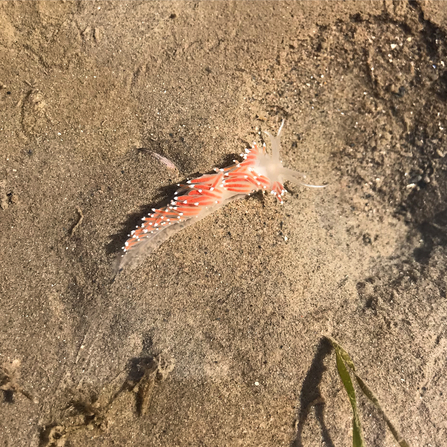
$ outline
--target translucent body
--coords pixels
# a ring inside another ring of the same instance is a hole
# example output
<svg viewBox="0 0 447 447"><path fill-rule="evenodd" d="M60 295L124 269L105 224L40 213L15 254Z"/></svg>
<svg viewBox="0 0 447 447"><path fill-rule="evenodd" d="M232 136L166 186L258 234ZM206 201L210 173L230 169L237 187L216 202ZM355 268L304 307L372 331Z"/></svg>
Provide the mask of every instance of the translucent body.
<svg viewBox="0 0 447 447"><path fill-rule="evenodd" d="M143 222L137 229L132 231L123 248L124 252L117 262L117 268L120 272L124 267L137 265L147 255L153 252L165 241L179 231L204 218L229 202L260 190L270 191L282 204L285 191L283 184L285 180L300 184L301 173L283 167L280 158L280 135L282 124L276 137L267 132L270 139L272 148L272 155L266 154L265 147L258 149L256 143L242 155L243 161L235 163L224 169L215 169L215 174L208 174L189 181L178 189L174 198L168 206L153 210L148 216L143 218Z"/></svg>

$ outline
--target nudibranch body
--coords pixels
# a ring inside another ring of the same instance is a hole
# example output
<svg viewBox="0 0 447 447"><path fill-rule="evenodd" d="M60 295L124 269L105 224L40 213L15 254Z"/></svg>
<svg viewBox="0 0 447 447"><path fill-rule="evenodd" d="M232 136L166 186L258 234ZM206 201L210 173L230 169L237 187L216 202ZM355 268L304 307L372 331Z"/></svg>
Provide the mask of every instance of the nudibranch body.
<svg viewBox="0 0 447 447"><path fill-rule="evenodd" d="M304 175L300 173L283 167L280 158L280 134L284 121L283 121L276 137L267 132L271 142L272 154L267 154L264 145L260 148L254 142L251 149L246 149L241 162L234 160L234 164L224 169L214 169L215 173L206 175L190 180L184 184L178 184L179 188L170 204L164 207L155 209L146 217L142 218L142 224L132 231L123 248L124 252L119 260L118 267L119 272L128 264L135 264L144 256L156 250L161 244L175 233L205 217L231 201L246 196L259 190L270 192L282 203L285 192L284 182L289 181L307 186L299 180Z"/></svg>

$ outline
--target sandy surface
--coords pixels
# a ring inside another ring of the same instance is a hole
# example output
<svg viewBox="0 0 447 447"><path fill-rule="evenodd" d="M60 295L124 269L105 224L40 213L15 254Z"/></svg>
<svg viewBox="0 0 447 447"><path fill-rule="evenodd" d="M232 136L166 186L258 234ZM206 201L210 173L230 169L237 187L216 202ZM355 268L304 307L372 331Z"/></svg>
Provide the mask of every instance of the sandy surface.
<svg viewBox="0 0 447 447"><path fill-rule="evenodd" d="M0 1L0 364L4 370L0 410L0 446L343 446L351 444L351 409L335 367L335 356L323 337L332 336L350 352L357 367L411 446L447 446L447 331L446 273L447 243L446 179L447 19L443 2L406 1L312 2L135 2L85 1ZM258 195L233 203L168 240L136 270L123 272L114 282L112 264L131 229L151 207L167 202L178 182L226 165L264 130L276 131L285 117L282 158L285 165L307 173L309 182L330 184L324 191L292 185L282 207L270 196ZM396 446L378 413L361 398L365 435L368 446ZM151 153L155 152L174 162L178 170L169 169Z"/></svg>

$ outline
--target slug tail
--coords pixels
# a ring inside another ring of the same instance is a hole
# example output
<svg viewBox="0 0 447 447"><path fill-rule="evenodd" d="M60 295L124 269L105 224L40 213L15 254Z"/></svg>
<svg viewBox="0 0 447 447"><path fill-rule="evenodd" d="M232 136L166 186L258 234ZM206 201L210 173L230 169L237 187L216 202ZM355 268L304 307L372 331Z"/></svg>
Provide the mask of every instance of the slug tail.
<svg viewBox="0 0 447 447"><path fill-rule="evenodd" d="M228 174L224 181L224 171L218 170L216 174L205 175L189 181L185 184L180 184L171 203L166 207L155 209L146 217L142 217L142 224L130 233L123 249L124 253L119 256L115 262L114 267L116 275L125 268L132 268L140 264L144 257L153 252L163 243L178 232L204 218L231 201L245 196L253 189L253 185L248 185L244 176L236 170L234 175Z"/></svg>

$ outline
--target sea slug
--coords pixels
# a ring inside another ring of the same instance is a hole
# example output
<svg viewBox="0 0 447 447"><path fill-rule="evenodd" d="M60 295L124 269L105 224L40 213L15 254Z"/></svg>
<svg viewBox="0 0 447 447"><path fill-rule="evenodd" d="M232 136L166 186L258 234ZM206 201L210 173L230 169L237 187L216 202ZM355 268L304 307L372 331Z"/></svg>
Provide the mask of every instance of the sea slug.
<svg viewBox="0 0 447 447"><path fill-rule="evenodd" d="M126 265L134 265L140 261L142 257L154 251L165 241L179 231L205 217L231 201L244 197L259 190L271 192L282 205L284 195L286 191L283 184L287 181L311 187L325 187L305 184L300 180L304 175L296 171L283 167L280 158L280 135L284 122L283 121L276 137L266 132L270 139L272 150L272 155L266 153L265 144L259 149L256 143L241 156L243 160L239 162L235 160L233 165L223 169L214 169L215 173L202 176L188 181L184 184L180 184L171 203L163 208L155 209L146 217L142 218L142 224L132 231L123 248L124 253L120 256L117 263L118 271L122 270Z"/></svg>

